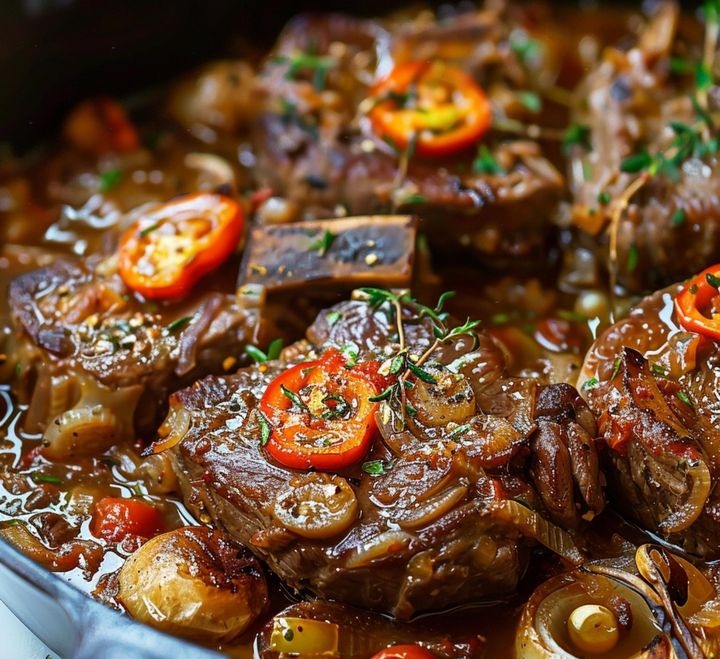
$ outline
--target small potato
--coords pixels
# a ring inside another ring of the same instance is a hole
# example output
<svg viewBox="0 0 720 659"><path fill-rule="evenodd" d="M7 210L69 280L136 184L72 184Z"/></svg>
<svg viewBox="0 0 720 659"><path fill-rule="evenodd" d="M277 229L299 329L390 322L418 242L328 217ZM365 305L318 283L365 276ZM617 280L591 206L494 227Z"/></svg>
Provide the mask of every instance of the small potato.
<svg viewBox="0 0 720 659"><path fill-rule="evenodd" d="M202 641L227 642L241 634L263 612L268 600L268 588L260 565L240 544L220 533L205 527L185 527L155 537L140 548L128 559L120 571L118 600L123 604L131 616L165 632Z"/></svg>

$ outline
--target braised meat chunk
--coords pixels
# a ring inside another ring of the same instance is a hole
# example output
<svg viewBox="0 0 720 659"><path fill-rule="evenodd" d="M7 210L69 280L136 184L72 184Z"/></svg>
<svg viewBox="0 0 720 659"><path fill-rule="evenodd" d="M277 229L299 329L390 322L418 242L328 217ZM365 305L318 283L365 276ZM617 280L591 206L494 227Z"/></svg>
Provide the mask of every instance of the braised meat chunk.
<svg viewBox="0 0 720 659"><path fill-rule="evenodd" d="M717 490L720 443L716 402L718 363L718 344L701 333L685 329L686 319L675 303L683 295L684 287L675 285L646 298L630 312L629 316L607 329L592 346L586 358L581 377L582 389L598 419L599 432L606 445L606 471L614 504L645 527L661 535L692 553L706 557L718 556L720 523Z"/></svg>
<svg viewBox="0 0 720 659"><path fill-rule="evenodd" d="M716 111L716 87L697 82L689 72L711 66L695 46L703 40L697 24L682 24L678 5L673 2L656 3L653 16L630 49L611 48L576 91L576 136L570 167L570 183L573 199L570 221L586 239L591 235L600 260L613 259L619 281L632 291L649 291L681 279L715 262L720 254L720 199L717 193L718 169L716 140L710 114ZM712 32L707 33L705 52L715 53Z"/></svg>
<svg viewBox="0 0 720 659"><path fill-rule="evenodd" d="M418 213L432 244L443 251L467 249L495 263L519 256L535 256L548 245L551 216L562 192L563 178L544 156L540 144L524 139L510 139L498 121L490 127L492 115L517 120L528 114L516 95L533 86L533 76L509 46L511 22L505 11L491 8L436 22L417 21L386 28L375 22L340 15L300 16L287 26L261 71L261 84L266 90L265 110L253 128L258 180L301 207L303 217L325 217L336 214L338 206L355 215L407 211Z"/></svg>
<svg viewBox="0 0 720 659"><path fill-rule="evenodd" d="M171 408L155 450L172 449L187 506L202 519L209 518L254 551L289 585L348 603L388 611L403 619L417 612L513 591L526 565L529 547L536 541L544 542L572 562L580 557L569 535L543 518L543 503L533 487L550 487L553 478L583 494L585 502L552 517L575 528L586 510L596 515L603 507L592 442L579 424L588 415L584 403L565 393L540 392L543 407L542 438L531 440L539 426L535 419L536 381L507 376L503 348L487 333L476 334L472 322L450 330L443 314L389 291L362 289L359 299L343 303L321 314L308 331L306 341L285 349L282 359L222 377L209 377L171 396ZM569 441L573 458L558 469L528 477L524 458L533 442ZM546 416L558 427L550 429Z"/></svg>
<svg viewBox="0 0 720 659"><path fill-rule="evenodd" d="M237 247L243 222L237 204L228 198L203 193L183 197L145 211L121 238L119 250L107 257L96 256L83 260L61 259L50 265L19 276L9 284L9 301L13 324L7 347L13 358L7 377L16 379L18 394L30 404L24 423L27 432L43 433L45 457L56 460L96 455L117 442L152 435L164 413L167 394L209 372L222 372L236 365L248 343L263 339L258 307L252 297L235 295L232 260L222 267ZM192 288L202 276L204 291Z"/></svg>

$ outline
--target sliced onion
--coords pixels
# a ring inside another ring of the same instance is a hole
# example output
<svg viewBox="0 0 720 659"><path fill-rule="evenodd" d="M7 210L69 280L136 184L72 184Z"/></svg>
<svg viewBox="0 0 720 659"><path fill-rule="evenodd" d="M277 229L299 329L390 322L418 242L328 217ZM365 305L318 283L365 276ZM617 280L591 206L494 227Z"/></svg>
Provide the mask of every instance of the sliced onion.
<svg viewBox="0 0 720 659"><path fill-rule="evenodd" d="M302 537L313 539L324 539L340 535L348 529L356 520L358 512L358 504L354 491L345 479L339 476L322 473L311 473L291 481L289 489L279 495L273 505L273 516L284 527Z"/></svg>
<svg viewBox="0 0 720 659"><path fill-rule="evenodd" d="M416 502L413 506L405 506L393 512L392 519L405 529L417 529L428 525L446 513L458 503L467 495L468 487L464 485L457 486L447 489L425 500Z"/></svg>
<svg viewBox="0 0 720 659"><path fill-rule="evenodd" d="M585 558L570 534L550 522L529 508L513 500L505 500L490 504L495 508L498 516L513 524L527 536L534 539L575 566L584 562Z"/></svg>
<svg viewBox="0 0 720 659"><path fill-rule="evenodd" d="M361 548L353 550L354 554L349 557L346 563L348 569L354 569L366 567L372 564L376 559L380 559L390 555L396 554L408 547L415 537L404 531L394 531L386 531L375 536L366 541Z"/></svg>
<svg viewBox="0 0 720 659"><path fill-rule="evenodd" d="M166 418L158 431L160 439L153 443L151 447L151 452L157 454L172 448L183 440L190 428L191 422L191 414L185 407L171 404L170 408Z"/></svg>

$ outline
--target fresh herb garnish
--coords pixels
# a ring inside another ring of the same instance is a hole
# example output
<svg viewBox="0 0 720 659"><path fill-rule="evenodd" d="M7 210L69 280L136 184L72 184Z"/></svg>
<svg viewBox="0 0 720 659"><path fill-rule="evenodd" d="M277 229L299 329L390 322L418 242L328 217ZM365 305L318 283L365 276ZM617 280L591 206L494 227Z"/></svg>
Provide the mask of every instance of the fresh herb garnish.
<svg viewBox="0 0 720 659"><path fill-rule="evenodd" d="M262 363L273 360L278 358L282 349L283 341L281 338L277 338L269 343L267 352L262 351L260 348L251 344L245 347L245 352L257 363Z"/></svg>
<svg viewBox="0 0 720 659"><path fill-rule="evenodd" d="M333 327L341 318L341 313L337 311L331 311L325 314L325 320L329 327Z"/></svg>
<svg viewBox="0 0 720 659"><path fill-rule="evenodd" d="M372 476L377 476L385 474L387 470L386 463L382 460L373 460L364 462L361 467L364 472Z"/></svg>
<svg viewBox="0 0 720 659"><path fill-rule="evenodd" d="M286 396L292 403L296 407L305 412L309 413L310 411L306 404L298 394L289 389L283 384L281 384L280 387L282 394Z"/></svg>
<svg viewBox="0 0 720 659"><path fill-rule="evenodd" d="M468 431L472 426L469 422L458 426L449 432L445 436L445 440L450 438L455 437Z"/></svg>
<svg viewBox="0 0 720 659"><path fill-rule="evenodd" d="M530 91L522 91L518 93L518 100L526 109L535 114L539 113L542 109L542 100L537 93Z"/></svg>
<svg viewBox="0 0 720 659"><path fill-rule="evenodd" d="M619 374L621 368L622 362L620 358L616 358L613 363L613 368L610 379L614 381L615 377Z"/></svg>
<svg viewBox="0 0 720 659"><path fill-rule="evenodd" d="M650 367L652 374L658 377L665 377L667 374L667 368L657 363L651 363Z"/></svg>
<svg viewBox="0 0 720 659"><path fill-rule="evenodd" d="M716 288L720 289L720 277L717 276L711 273L707 273L706 276L706 280L709 285Z"/></svg>
<svg viewBox="0 0 720 659"><path fill-rule="evenodd" d="M260 427L260 445L264 446L268 443L271 433L272 429L270 423L267 419L263 413L258 410L255 412L257 413L258 423Z"/></svg>
<svg viewBox="0 0 720 659"><path fill-rule="evenodd" d="M325 256L334 242L337 236L327 229L325 229L321 237L308 246L308 251L318 251L320 256Z"/></svg>
<svg viewBox="0 0 720 659"><path fill-rule="evenodd" d="M169 323L166 327L167 331L172 333L183 329L189 325L193 319L193 316L186 316L176 319Z"/></svg>
<svg viewBox="0 0 720 659"><path fill-rule="evenodd" d="M693 404L688 395L684 390L679 390L676 395L677 395L677 398L690 408L694 408Z"/></svg>
<svg viewBox="0 0 720 659"><path fill-rule="evenodd" d="M117 168L113 168L104 171L99 174L99 188L100 192L104 193L108 192L118 185L122 178L122 171Z"/></svg>
<svg viewBox="0 0 720 659"><path fill-rule="evenodd" d="M159 228L163 221L157 221L140 230L139 235L142 239Z"/></svg>
<svg viewBox="0 0 720 659"><path fill-rule="evenodd" d="M341 346L340 351L341 355L344 357L346 364L346 368L350 368L354 367L357 361L359 354L359 348L355 343L347 342Z"/></svg>
<svg viewBox="0 0 720 659"><path fill-rule="evenodd" d="M562 141L563 149L567 155L570 151L576 146L589 151L591 148L590 137L591 131L589 126L575 123L570 125L566 131Z"/></svg>
<svg viewBox="0 0 720 659"><path fill-rule="evenodd" d="M32 480L37 483L45 483L49 484L58 485L62 484L62 479L55 475L51 474L37 473L32 473L31 476Z"/></svg>
<svg viewBox="0 0 720 659"><path fill-rule="evenodd" d="M310 53L298 52L291 55L277 55L271 61L276 64L288 64L288 68L284 77L288 80L296 80L301 73L310 73L312 76L313 87L318 91L324 91L326 84L327 73L337 65L337 60L329 56L322 56Z"/></svg>
<svg viewBox="0 0 720 659"><path fill-rule="evenodd" d="M389 321L395 323L398 340L398 349L381 366L379 372L386 375L393 374L398 379L369 400L373 402L381 402L383 413L393 417L393 428L399 429L405 426L405 417L408 413L406 391L414 386L411 376L429 384L435 384L437 381L434 375L422 367L440 346L462 336L469 336L473 341L472 350L477 343L476 329L480 321L466 320L464 324L454 327L448 325L448 315L443 309L445 302L454 294L450 292L442 294L433 308L419 302L406 293L401 293L375 288L362 288L354 293L354 298L364 300L373 308L381 309L387 316ZM411 359L405 337L405 322L417 322L427 318L434 337L433 343L419 356Z"/></svg>
<svg viewBox="0 0 720 659"><path fill-rule="evenodd" d="M420 194L412 194L403 199L402 204L405 205L419 204L423 204L427 203L427 198Z"/></svg>
<svg viewBox="0 0 720 659"><path fill-rule="evenodd" d="M327 411L321 414L321 417L326 420L333 420L343 418L350 410L350 404L342 397L336 394L329 394L321 400L327 409ZM334 402L335 404L331 406L329 402Z"/></svg>
<svg viewBox="0 0 720 659"><path fill-rule="evenodd" d="M472 164L472 171L479 174L494 175L502 175L506 174L505 170L501 167L487 146L483 144L477 149L477 154Z"/></svg>
<svg viewBox="0 0 720 659"><path fill-rule="evenodd" d="M597 196L598 203L605 205L609 204L612 199L612 197L610 193L606 191L601 191Z"/></svg>
<svg viewBox="0 0 720 659"><path fill-rule="evenodd" d="M671 226L678 226L684 223L686 219L686 214L683 208L677 208L673 214L670 221Z"/></svg>
<svg viewBox="0 0 720 659"><path fill-rule="evenodd" d="M597 387L599 383L599 381L597 377L593 376L584 382L582 386L583 389L591 389Z"/></svg>
<svg viewBox="0 0 720 659"><path fill-rule="evenodd" d="M638 249L636 243L631 243L628 250L627 261L627 269L630 273L634 272L637 268L639 257Z"/></svg>

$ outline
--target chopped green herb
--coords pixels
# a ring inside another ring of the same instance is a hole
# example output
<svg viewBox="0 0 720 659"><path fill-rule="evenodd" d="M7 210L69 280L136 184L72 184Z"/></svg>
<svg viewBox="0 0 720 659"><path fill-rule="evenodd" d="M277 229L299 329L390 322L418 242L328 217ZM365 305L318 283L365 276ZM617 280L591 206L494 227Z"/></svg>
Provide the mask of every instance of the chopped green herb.
<svg viewBox="0 0 720 659"><path fill-rule="evenodd" d="M602 191L598 194L597 199L600 204L605 205L609 204L612 199L612 197L610 193L606 191Z"/></svg>
<svg viewBox="0 0 720 659"><path fill-rule="evenodd" d="M720 277L717 276L711 273L707 273L706 276L706 280L709 285L716 288L720 289Z"/></svg>
<svg viewBox="0 0 720 659"><path fill-rule="evenodd" d="M246 354L250 356L256 363L263 363L268 361L268 355L263 351L255 345L250 344L245 347Z"/></svg>
<svg viewBox="0 0 720 659"><path fill-rule="evenodd" d="M264 446L268 443L271 433L272 429L270 423L267 419L263 413L257 410L257 415L258 421L260 428L260 445Z"/></svg>
<svg viewBox="0 0 720 659"><path fill-rule="evenodd" d="M289 80L296 80L299 74L303 72L308 72L312 74L313 87L318 91L325 90L326 78L329 71L336 66L337 62L334 57L316 55L311 53L298 52L292 55L280 55L273 58L272 62L278 64L289 64L288 68L285 74L285 78Z"/></svg>
<svg viewBox="0 0 720 659"><path fill-rule="evenodd" d="M437 382L436 378L431 374L425 370L415 364L409 361L407 365L410 371L414 374L421 380L427 383L432 384L436 384Z"/></svg>
<svg viewBox="0 0 720 659"><path fill-rule="evenodd" d="M160 227L162 221L158 221L144 228L140 231L139 235L143 238L153 232Z"/></svg>
<svg viewBox="0 0 720 659"><path fill-rule="evenodd" d="M556 314L560 318L567 321L571 322L582 323L586 323L589 319L584 315L579 313L572 310L563 309L559 309Z"/></svg>
<svg viewBox="0 0 720 659"><path fill-rule="evenodd" d="M449 432L445 435L445 439L448 439L464 433L469 430L473 425L469 423L468 423L458 426Z"/></svg>
<svg viewBox="0 0 720 659"><path fill-rule="evenodd" d="M104 193L108 192L118 185L122 178L122 172L119 168L114 168L103 171L99 175L99 188L100 192Z"/></svg>
<svg viewBox="0 0 720 659"><path fill-rule="evenodd" d="M334 242L337 236L327 229L325 230L320 238L309 245L307 250L314 251L318 251L320 256L325 256Z"/></svg>
<svg viewBox="0 0 720 659"><path fill-rule="evenodd" d="M650 367L652 374L659 377L665 377L667 374L667 368L657 363L651 363Z"/></svg>
<svg viewBox="0 0 720 659"><path fill-rule="evenodd" d="M528 110L533 113L539 113L542 108L542 100L537 93L530 91L522 91L518 93L518 98L521 104Z"/></svg>
<svg viewBox="0 0 720 659"><path fill-rule="evenodd" d="M679 400L689 407L692 408L694 407L693 404L688 395L684 390L680 390L677 392L677 396Z"/></svg>
<svg viewBox="0 0 720 659"><path fill-rule="evenodd" d="M168 324L166 328L170 333L174 332L179 331L183 329L189 325L193 321L193 316L186 316L177 319Z"/></svg>
<svg viewBox="0 0 720 659"><path fill-rule="evenodd" d="M670 221L671 226L678 226L684 223L686 219L686 214L683 208L677 208L673 214Z"/></svg>
<svg viewBox="0 0 720 659"><path fill-rule="evenodd" d="M520 31L516 31L511 34L509 41L511 50L525 64L532 64L538 60L542 53L542 46L538 41L529 37L525 32Z"/></svg>
<svg viewBox="0 0 720 659"><path fill-rule="evenodd" d="M708 67L703 61L697 64L695 71L695 85L698 90L703 91L707 91L712 84L712 75Z"/></svg>
<svg viewBox="0 0 720 659"><path fill-rule="evenodd" d="M397 386L393 384L389 386L379 394L375 396L373 396L367 399L371 402L378 402L383 401L389 399L395 390Z"/></svg>
<svg viewBox="0 0 720 659"><path fill-rule="evenodd" d="M49 484L58 485L62 484L62 479L55 475L51 474L37 473L32 473L31 476L32 480L37 483L45 483Z"/></svg>
<svg viewBox="0 0 720 659"><path fill-rule="evenodd" d="M377 476L382 475L386 473L386 465L384 461L380 460L373 460L364 462L361 467L364 472L372 476Z"/></svg>
<svg viewBox="0 0 720 659"><path fill-rule="evenodd" d="M277 338L269 343L267 354L267 360L276 360L279 356L283 346L283 341L281 338Z"/></svg>
<svg viewBox="0 0 720 659"><path fill-rule="evenodd" d="M328 410L321 415L323 419L332 420L344 417L350 409L349 403L342 397L336 394L328 394L321 400L327 409ZM330 401L334 401L336 405L329 405Z"/></svg>
<svg viewBox="0 0 720 659"><path fill-rule="evenodd" d="M289 389L283 384L281 384L280 387L282 393L292 402L294 406L306 412L310 412L309 411L308 407L298 394Z"/></svg>
<svg viewBox="0 0 720 659"><path fill-rule="evenodd" d="M593 376L584 382L582 386L583 389L589 389L594 388L599 385L599 381L597 377Z"/></svg>
<svg viewBox="0 0 720 659"><path fill-rule="evenodd" d="M493 325L503 325L509 323L511 319L510 314L502 312L500 313L496 313L491 316L490 320Z"/></svg>
<svg viewBox="0 0 720 659"><path fill-rule="evenodd" d="M562 141L563 149L566 153L570 152L576 146L589 151L591 148L590 137L591 131L589 126L575 123L570 125L566 131Z"/></svg>
<svg viewBox="0 0 720 659"><path fill-rule="evenodd" d="M689 73L693 71L695 67L693 62L687 58L677 57L671 57L669 61L669 68L671 73L676 74L685 74Z"/></svg>
<svg viewBox="0 0 720 659"><path fill-rule="evenodd" d="M423 204L427 203L427 198L420 194L412 194L405 198L404 198L402 202L404 205Z"/></svg>
<svg viewBox="0 0 720 659"><path fill-rule="evenodd" d="M637 269L639 257L638 249L636 244L632 243L629 248L627 258L627 266L628 272L633 272Z"/></svg>
<svg viewBox="0 0 720 659"><path fill-rule="evenodd" d="M489 149L484 143L478 149L477 154L472 164L472 171L479 174L494 175L504 175L507 173L499 164Z"/></svg>
<svg viewBox="0 0 720 659"><path fill-rule="evenodd" d="M620 171L627 173L637 173L650 167L653 162L653 159L647 151L642 151L642 152L628 156L620 163Z"/></svg>
<svg viewBox="0 0 720 659"><path fill-rule="evenodd" d="M325 319L329 327L333 327L340 319L342 314L337 311L330 311L325 315Z"/></svg>
<svg viewBox="0 0 720 659"><path fill-rule="evenodd" d="M610 379L614 380L617 375L619 374L622 364L622 362L620 358L616 358L613 363L613 368Z"/></svg>
<svg viewBox="0 0 720 659"><path fill-rule="evenodd" d="M359 349L357 345L351 342L347 342L341 347L340 351L341 355L345 358L347 368L351 368L355 366L359 355Z"/></svg>

